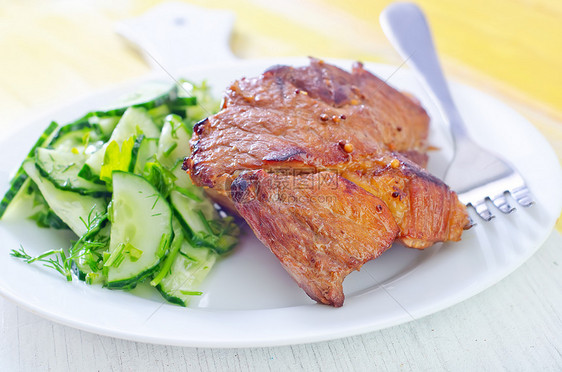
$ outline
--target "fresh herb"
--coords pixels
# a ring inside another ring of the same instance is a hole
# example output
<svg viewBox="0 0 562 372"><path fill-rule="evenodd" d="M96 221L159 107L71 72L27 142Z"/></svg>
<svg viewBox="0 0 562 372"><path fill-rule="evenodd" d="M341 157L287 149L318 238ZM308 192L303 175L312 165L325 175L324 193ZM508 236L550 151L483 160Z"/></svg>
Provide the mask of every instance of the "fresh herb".
<svg viewBox="0 0 562 372"><path fill-rule="evenodd" d="M118 247L112 251L104 260L104 267L108 267L112 266L117 268L122 260L121 258L124 256L125 243L121 243L117 246Z"/></svg>
<svg viewBox="0 0 562 372"><path fill-rule="evenodd" d="M162 196L167 197L171 190L175 188L175 182L176 178L173 173L164 167L157 161L146 163L144 169L143 173L143 177L149 181L158 191Z"/></svg>
<svg viewBox="0 0 562 372"><path fill-rule="evenodd" d="M128 171L132 158L132 152L135 142L135 135L122 142L121 148L119 148L119 144L115 141L110 142L105 151L102 165L99 178L109 184L111 181L112 172L117 170L122 171Z"/></svg>
<svg viewBox="0 0 562 372"><path fill-rule="evenodd" d="M185 295L199 296L202 295L203 292L199 291L194 291L180 290L179 292Z"/></svg>
<svg viewBox="0 0 562 372"><path fill-rule="evenodd" d="M159 246L156 252L156 255L159 257L163 257L165 253L168 248L168 244L170 239L170 236L166 234L163 234L160 241Z"/></svg>
<svg viewBox="0 0 562 372"><path fill-rule="evenodd" d="M100 222L106 218L106 215L94 214L94 208L92 208L86 220L80 218L86 228L86 233L76 242L70 248L68 254L63 249L51 250L45 252L37 256L33 257L28 254L22 246L17 250L12 250L10 254L11 256L22 259L26 263L31 264L35 262L41 262L44 266L55 270L66 277L66 281L72 281L72 266L73 262L102 243L88 240L89 237L94 230L98 228Z"/></svg>
<svg viewBox="0 0 562 372"><path fill-rule="evenodd" d="M158 285L165 276L169 274L172 265L175 259L177 254L180 249L184 238L181 233L176 235L172 241L169 252L164 261L161 268L154 278L150 283L153 287L154 286Z"/></svg>
<svg viewBox="0 0 562 372"><path fill-rule="evenodd" d="M57 271L66 277L67 281L71 281L72 277L70 267L66 268L65 262L67 261L67 257L63 249L54 250L50 250L43 253L35 257L30 256L24 249L20 244L20 249L11 251L10 255L17 258L23 259L25 263L31 264L35 262L42 262L45 267L51 268Z"/></svg>

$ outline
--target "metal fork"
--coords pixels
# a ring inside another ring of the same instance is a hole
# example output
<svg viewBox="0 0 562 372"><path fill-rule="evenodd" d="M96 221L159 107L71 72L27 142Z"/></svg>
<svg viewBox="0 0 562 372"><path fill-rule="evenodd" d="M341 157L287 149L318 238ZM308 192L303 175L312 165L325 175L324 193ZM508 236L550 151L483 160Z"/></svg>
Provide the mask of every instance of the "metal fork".
<svg viewBox="0 0 562 372"><path fill-rule="evenodd" d="M445 173L444 181L456 192L460 201L468 206L472 206L481 218L488 221L495 217L488 207L489 201L504 213L509 213L515 210L507 197L509 193L521 206L528 207L534 203L530 192L523 179L516 169L503 159L478 145L469 136L464 123L455 105L440 67L427 21L421 9L415 4L398 2L390 5L381 13L380 20L384 33L432 95L442 115L449 124L454 142L454 156Z"/></svg>

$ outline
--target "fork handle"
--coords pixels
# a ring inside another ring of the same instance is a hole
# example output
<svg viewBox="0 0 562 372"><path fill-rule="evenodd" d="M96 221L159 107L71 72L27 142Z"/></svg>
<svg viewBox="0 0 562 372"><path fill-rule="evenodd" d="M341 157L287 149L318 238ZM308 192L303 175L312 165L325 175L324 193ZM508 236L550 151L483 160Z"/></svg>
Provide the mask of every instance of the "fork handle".
<svg viewBox="0 0 562 372"><path fill-rule="evenodd" d="M429 91L444 118L449 124L455 143L457 143L467 136L465 126L453 100L439 63L429 27L424 14L418 6L412 3L398 2L390 5L384 9L380 16L380 23L386 36Z"/></svg>

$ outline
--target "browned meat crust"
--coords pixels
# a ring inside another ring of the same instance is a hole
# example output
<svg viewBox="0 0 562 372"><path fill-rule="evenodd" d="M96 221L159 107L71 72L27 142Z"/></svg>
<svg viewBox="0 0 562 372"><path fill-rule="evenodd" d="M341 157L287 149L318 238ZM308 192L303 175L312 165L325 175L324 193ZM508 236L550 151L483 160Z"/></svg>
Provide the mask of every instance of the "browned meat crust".
<svg viewBox="0 0 562 372"><path fill-rule="evenodd" d="M460 240L463 230L469 225L466 208L458 199L456 194L450 190L444 183L416 164L398 154L389 153L385 156L374 161L359 162L342 167L339 171L340 175L356 184L384 201L391 211L400 229L399 239L408 247L423 249L437 242Z"/></svg>
<svg viewBox="0 0 562 372"><path fill-rule="evenodd" d="M257 170L246 172L237 177L232 184L232 198L238 211L246 220L258 237L277 257L286 270L309 296L319 302L338 307L343 304L344 298L342 287L343 280L351 271L358 270L364 263L377 257L391 246L398 232L398 227L386 205L379 199L351 182L333 173L324 172L294 176Z"/></svg>
<svg viewBox="0 0 562 372"><path fill-rule="evenodd" d="M214 188L222 183L221 177L232 174L241 169L262 169L276 167L308 166L322 169L391 151L414 154L423 161L425 157L429 118L421 107L365 70L359 65L355 66L351 74L336 67L313 59L310 66L298 68L279 66L270 69L259 77L235 81L227 91L222 111L196 125L191 143L192 153L186 164L195 183ZM353 145L353 153L347 153L342 147L347 143Z"/></svg>
<svg viewBox="0 0 562 372"><path fill-rule="evenodd" d="M312 58L310 66L300 67L274 66L257 78L241 78L228 88L222 111L195 125L191 143L192 155L183 163L195 184L208 187L216 195L231 199L230 192L240 193L240 186L247 183L278 181L284 171L286 179L305 180L317 174L331 174L338 179L346 179L354 183L343 182L345 189L318 191L338 198L337 208L304 200L301 208L278 201L273 203L256 198L245 204L234 198L232 206L246 219L259 238L273 251L296 281L313 299L337 306L342 299L341 281L351 270L358 269L369 257L374 258L387 248L386 238L393 234L409 247L424 248L438 241L459 240L463 230L470 224L466 209L447 186L425 170L429 118L419 103L389 86L357 64L350 73ZM347 220L346 233L352 239L347 243L339 239L337 228L346 211L370 211L383 200L399 229L397 236L392 229L375 233L374 240L365 238L366 232L372 235L377 222L389 228L386 220ZM325 247L337 250L338 261L330 258L332 274L313 270L313 252L317 251L332 258L325 248L319 249L314 242L317 236L313 227L318 219L315 208L324 220L323 226L329 227L322 239L332 239L334 243ZM362 257L356 266L338 264L346 254L350 257ZM351 251L352 241L362 241L360 255ZM262 188L276 195L278 189L272 185ZM301 197L305 191L294 191ZM285 231L281 237L277 231Z"/></svg>

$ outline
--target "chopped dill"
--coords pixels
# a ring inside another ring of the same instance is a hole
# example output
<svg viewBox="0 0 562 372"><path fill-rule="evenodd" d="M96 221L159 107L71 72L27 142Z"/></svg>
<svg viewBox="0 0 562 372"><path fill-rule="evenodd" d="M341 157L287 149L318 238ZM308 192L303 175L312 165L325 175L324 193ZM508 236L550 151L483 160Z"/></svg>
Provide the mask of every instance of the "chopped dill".
<svg viewBox="0 0 562 372"><path fill-rule="evenodd" d="M90 241L89 238L99 225L108 215L94 214L95 204L90 211L86 220L80 218L86 227L86 231L79 240L73 243L70 248L67 255L64 249L49 250L37 256L33 257L27 253L22 245L18 250L13 249L9 255L20 259L29 264L36 262L41 262L44 266L55 270L64 276L67 281L72 281L72 263L93 249L100 246L103 242Z"/></svg>

